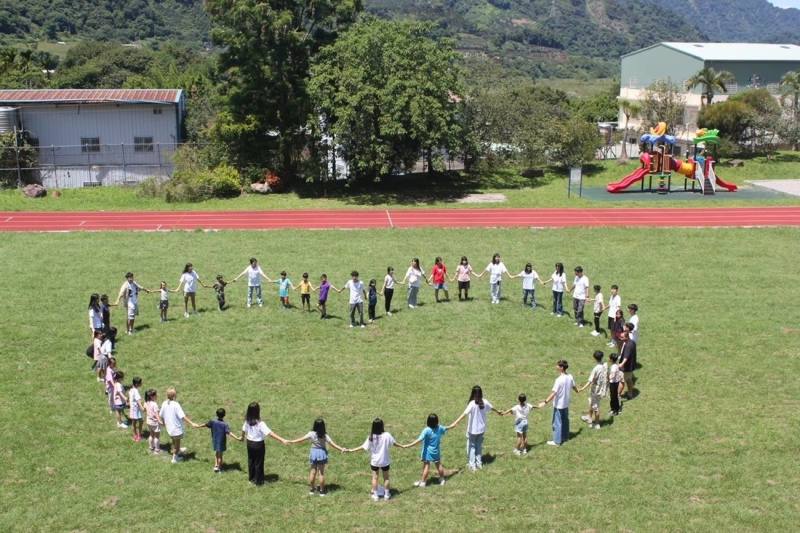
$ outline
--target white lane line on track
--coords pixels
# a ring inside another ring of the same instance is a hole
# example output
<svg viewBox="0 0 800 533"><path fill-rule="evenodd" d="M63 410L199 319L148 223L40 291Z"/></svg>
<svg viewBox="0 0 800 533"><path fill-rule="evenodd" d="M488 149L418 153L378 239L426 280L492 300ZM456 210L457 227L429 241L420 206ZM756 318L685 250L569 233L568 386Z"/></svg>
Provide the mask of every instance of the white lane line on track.
<svg viewBox="0 0 800 533"><path fill-rule="evenodd" d="M13 216L10 216L6 218L4 222L10 222L13 218Z"/></svg>
<svg viewBox="0 0 800 533"><path fill-rule="evenodd" d="M395 227L391 216L388 210L388 208L385 212L387 216L389 224L392 229Z"/></svg>

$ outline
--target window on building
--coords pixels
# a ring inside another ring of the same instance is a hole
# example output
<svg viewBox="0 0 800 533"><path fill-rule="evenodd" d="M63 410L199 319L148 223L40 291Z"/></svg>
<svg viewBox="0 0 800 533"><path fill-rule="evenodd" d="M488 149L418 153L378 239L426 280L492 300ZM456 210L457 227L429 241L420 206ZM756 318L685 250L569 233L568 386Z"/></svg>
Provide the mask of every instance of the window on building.
<svg viewBox="0 0 800 533"><path fill-rule="evenodd" d="M154 108L153 110L153 114L156 115L161 115L162 113L162 109L160 108Z"/></svg>
<svg viewBox="0 0 800 533"><path fill-rule="evenodd" d="M134 152L154 152L153 143L153 137L134 137Z"/></svg>
<svg viewBox="0 0 800 533"><path fill-rule="evenodd" d="M101 150L99 137L94 137L90 138L81 138L81 152L86 153L91 153L100 152Z"/></svg>

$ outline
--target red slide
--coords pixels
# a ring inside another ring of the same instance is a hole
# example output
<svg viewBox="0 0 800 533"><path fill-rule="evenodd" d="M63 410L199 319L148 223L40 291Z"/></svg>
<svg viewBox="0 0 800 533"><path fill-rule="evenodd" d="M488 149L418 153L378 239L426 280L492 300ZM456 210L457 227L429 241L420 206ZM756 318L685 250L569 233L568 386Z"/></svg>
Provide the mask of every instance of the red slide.
<svg viewBox="0 0 800 533"><path fill-rule="evenodd" d="M611 193L617 193L627 188L633 184L640 181L648 174L649 170L648 168L638 168L618 182L607 184L607 191Z"/></svg>
<svg viewBox="0 0 800 533"><path fill-rule="evenodd" d="M734 184L723 180L718 176L716 176L716 184L728 190L729 191L734 192L738 190L738 186Z"/></svg>

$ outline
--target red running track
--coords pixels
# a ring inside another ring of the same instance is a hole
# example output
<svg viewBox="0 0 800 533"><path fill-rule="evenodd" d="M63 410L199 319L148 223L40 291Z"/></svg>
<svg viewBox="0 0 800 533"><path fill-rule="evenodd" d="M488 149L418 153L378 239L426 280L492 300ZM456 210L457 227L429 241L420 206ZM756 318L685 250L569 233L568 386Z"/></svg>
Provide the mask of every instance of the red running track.
<svg viewBox="0 0 800 533"><path fill-rule="evenodd" d="M422 227L455 228L528 227L542 228L587 227L748 227L800 226L800 206L782 207L708 208L671 208L525 209L420 209L360 210L288 210L284 211L180 212L0 212L0 232L121 231L221 230L316 229L418 228Z"/></svg>

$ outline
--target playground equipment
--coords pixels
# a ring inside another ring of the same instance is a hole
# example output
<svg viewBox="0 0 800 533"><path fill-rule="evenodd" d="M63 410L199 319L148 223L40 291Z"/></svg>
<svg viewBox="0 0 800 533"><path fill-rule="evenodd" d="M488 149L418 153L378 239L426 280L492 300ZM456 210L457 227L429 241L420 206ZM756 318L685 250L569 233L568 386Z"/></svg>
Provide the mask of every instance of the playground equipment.
<svg viewBox="0 0 800 533"><path fill-rule="evenodd" d="M657 181L655 192L665 195L671 191L671 181L673 172L684 176L684 190L689 190L687 185L691 182L691 190L695 191L695 183L699 184L700 192L705 195L715 195L717 185L733 192L738 189L736 185L725 181L715 174L714 160L705 149L705 144L715 144L719 142L718 130L701 129L697 131L693 140L694 150L693 157L689 157L684 161L671 157L672 148L676 141L675 137L666 134L667 124L661 121L657 126L641 137L640 142L648 148L640 154L641 166L619 181L607 185L607 191L611 193L619 193L637 182L641 182L641 191L645 190L645 177L649 179L648 191L653 192L653 178L656 177Z"/></svg>

